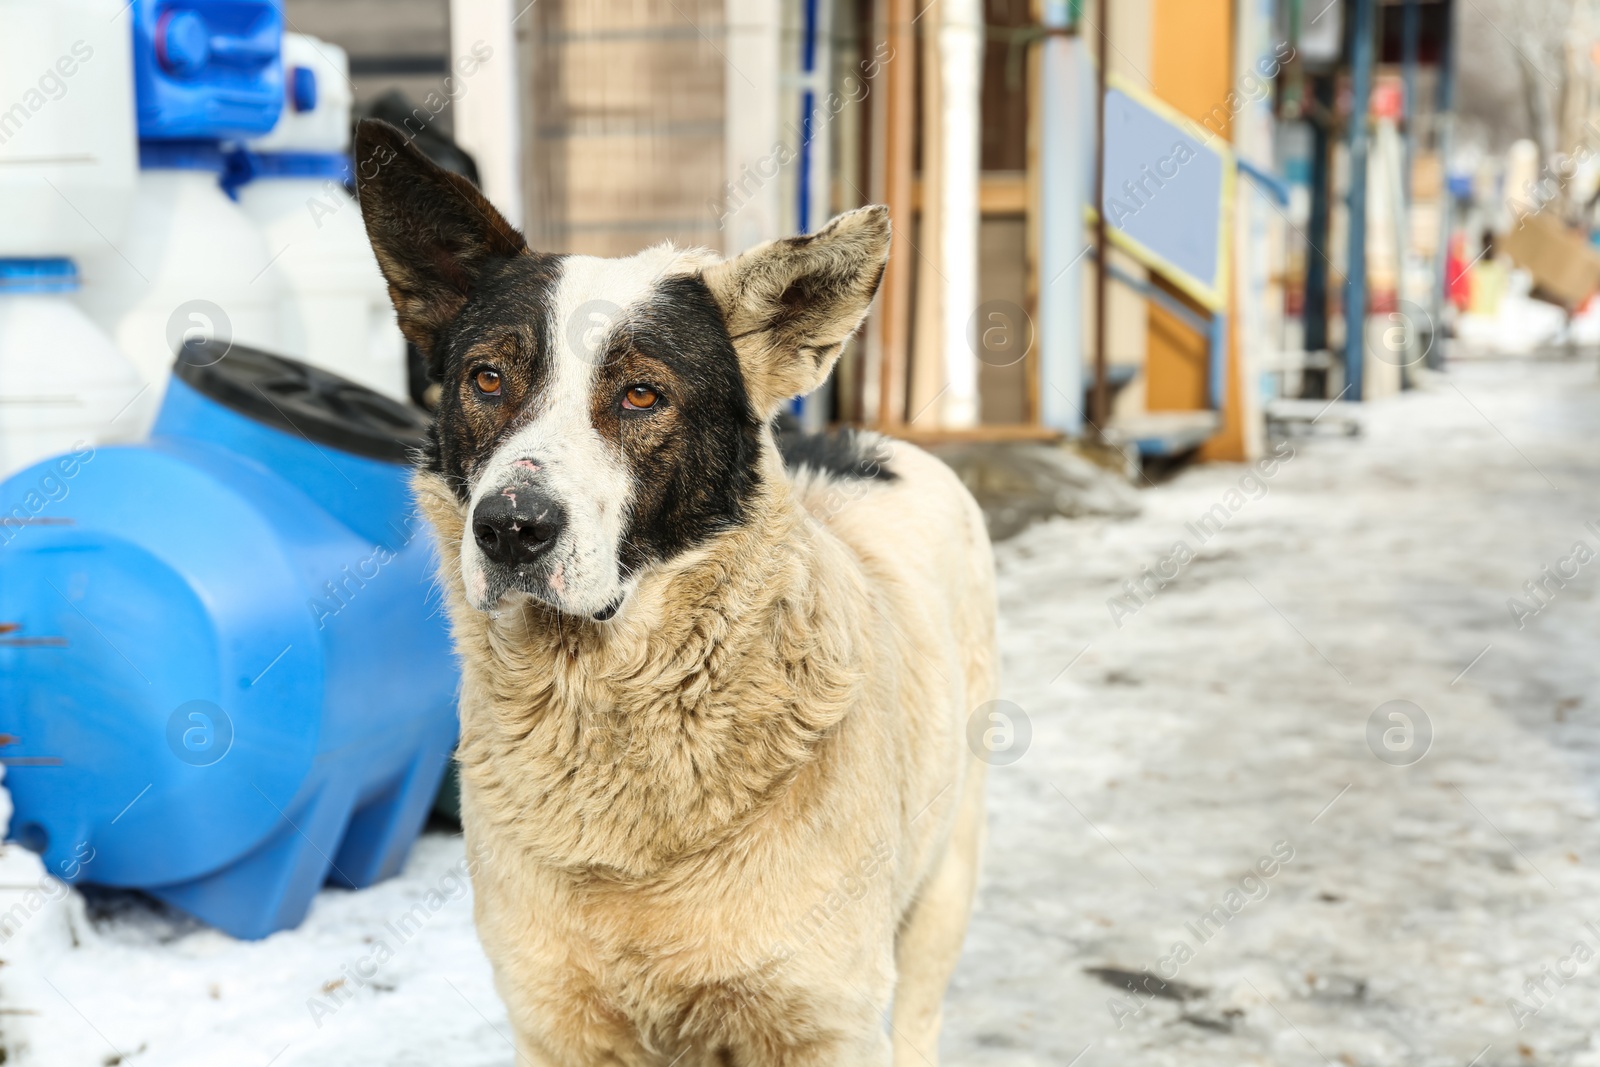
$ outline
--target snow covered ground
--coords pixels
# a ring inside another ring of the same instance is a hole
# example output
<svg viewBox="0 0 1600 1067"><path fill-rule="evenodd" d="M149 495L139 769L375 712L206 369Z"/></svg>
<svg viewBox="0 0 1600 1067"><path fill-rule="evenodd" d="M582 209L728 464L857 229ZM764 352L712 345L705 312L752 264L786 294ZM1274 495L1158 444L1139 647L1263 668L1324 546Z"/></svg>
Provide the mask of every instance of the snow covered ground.
<svg viewBox="0 0 1600 1067"><path fill-rule="evenodd" d="M1600 614L1600 378L1590 361L1460 364L1426 390L1369 408L1363 438L1295 439L1268 473L1221 466L1195 469L1145 493L1137 520L1061 520L1034 528L1000 548L1006 698L1026 714L1014 761L991 770L989 853L980 904L946 1008L945 1062L968 1065L1595 1065L1600 1066ZM128 898L86 900L47 886L0 954L0 1035L10 1063L24 1067L512 1064L503 1015L472 932L459 840L427 835L401 878L361 893L325 891L301 930L242 944ZM5 908L42 883L36 859L11 847L0 858ZM1536 601L1523 588L1547 567L1574 576ZM1124 598L1124 580L1145 581L1138 599Z"/></svg>

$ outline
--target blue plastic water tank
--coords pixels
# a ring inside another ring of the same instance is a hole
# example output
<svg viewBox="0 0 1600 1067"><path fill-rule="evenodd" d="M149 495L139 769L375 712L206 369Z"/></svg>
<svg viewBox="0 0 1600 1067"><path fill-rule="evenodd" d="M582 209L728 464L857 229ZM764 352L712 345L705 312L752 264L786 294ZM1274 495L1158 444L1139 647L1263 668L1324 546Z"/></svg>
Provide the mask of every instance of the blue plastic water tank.
<svg viewBox="0 0 1600 1067"><path fill-rule="evenodd" d="M260 937L297 924L325 881L360 888L397 871L426 816L454 741L457 674L433 577L433 542L408 493L407 449L421 443L427 425L419 412L336 376L265 353L211 342L184 349L150 441L142 446L86 449L22 471L0 489L0 630L0 748L14 805L12 836L40 853L58 878L144 889L238 937Z"/></svg>
<svg viewBox="0 0 1600 1067"><path fill-rule="evenodd" d="M140 140L240 139L262 135L274 126L284 102L284 77L281 56L283 25L281 0L134 0L134 70Z"/></svg>

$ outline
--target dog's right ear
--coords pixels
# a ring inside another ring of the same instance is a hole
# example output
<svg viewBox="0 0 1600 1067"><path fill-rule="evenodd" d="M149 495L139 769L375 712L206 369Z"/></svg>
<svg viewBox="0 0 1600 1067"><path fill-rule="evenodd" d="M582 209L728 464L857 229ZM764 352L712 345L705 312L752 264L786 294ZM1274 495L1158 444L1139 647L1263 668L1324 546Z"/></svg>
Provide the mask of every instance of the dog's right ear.
<svg viewBox="0 0 1600 1067"><path fill-rule="evenodd" d="M380 120L366 119L358 125L355 137L355 169L359 203L368 236L388 286L402 332L432 364L436 359L439 331L459 314L488 264L526 251L525 241L468 179L444 170L425 157L401 130Z"/></svg>

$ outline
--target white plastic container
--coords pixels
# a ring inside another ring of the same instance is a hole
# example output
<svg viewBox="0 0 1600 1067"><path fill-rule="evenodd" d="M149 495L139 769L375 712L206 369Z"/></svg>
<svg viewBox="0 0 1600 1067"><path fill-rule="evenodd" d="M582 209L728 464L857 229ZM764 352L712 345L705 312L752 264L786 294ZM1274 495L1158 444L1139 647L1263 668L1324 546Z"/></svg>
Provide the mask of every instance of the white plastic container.
<svg viewBox="0 0 1600 1067"><path fill-rule="evenodd" d="M73 302L79 272L70 258L106 252L123 240L138 176L130 19L120 18L125 0L0 0L0 478L46 457L136 437L139 427L131 407L143 383L133 364ZM57 489L43 486L44 497Z"/></svg>
<svg viewBox="0 0 1600 1067"><path fill-rule="evenodd" d="M0 257L76 257L120 242L138 176L130 17L119 17L126 0L0 0L0 220Z"/></svg>
<svg viewBox="0 0 1600 1067"><path fill-rule="evenodd" d="M149 388L140 398L133 416L141 437L154 421L178 347L189 337L219 338L271 351L281 351L280 317L286 289L272 259L281 249L270 249L255 225L219 186L220 153L188 144L169 149L145 142L146 167L140 173L127 231L116 247L85 258L80 304L133 361ZM172 165L151 167L152 160Z"/></svg>
<svg viewBox="0 0 1600 1067"><path fill-rule="evenodd" d="M133 438L132 409L143 383L136 368L73 302L69 293L77 286L75 269L66 260L36 262L0 259L0 478L51 456ZM57 490L43 486L42 496Z"/></svg>
<svg viewBox="0 0 1600 1067"><path fill-rule="evenodd" d="M356 202L342 187L347 175L351 100L346 53L335 45L287 32L282 40L287 99L277 126L267 135L249 143L243 162L251 178L235 190L240 209L259 227L285 285L278 351L368 386L397 399L407 400L406 350L384 282L368 240Z"/></svg>
<svg viewBox="0 0 1600 1067"><path fill-rule="evenodd" d="M282 54L286 99L277 123L270 132L247 143L251 150L259 152L327 153L345 154L349 151L353 99L347 52L337 45L299 33L285 32L282 38Z"/></svg>

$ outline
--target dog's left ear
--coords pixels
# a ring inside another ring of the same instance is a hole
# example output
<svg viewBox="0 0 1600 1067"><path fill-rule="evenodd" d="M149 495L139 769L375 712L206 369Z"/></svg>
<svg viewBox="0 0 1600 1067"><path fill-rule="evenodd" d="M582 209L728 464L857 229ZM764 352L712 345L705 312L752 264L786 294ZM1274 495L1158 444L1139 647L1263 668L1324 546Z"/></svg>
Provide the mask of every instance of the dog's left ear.
<svg viewBox="0 0 1600 1067"><path fill-rule="evenodd" d="M354 158L360 208L370 241L389 290L402 332L437 370L439 331L460 313L485 270L493 261L519 255L527 248L523 238L468 179L437 166L417 149L403 131L385 122L367 118L356 127Z"/></svg>
<svg viewBox="0 0 1600 1067"><path fill-rule="evenodd" d="M861 323L880 282L888 257L891 230L887 207L871 206L841 214L815 234L774 240L703 271L704 280L719 305L740 360L756 414L764 420L786 399L811 392L827 378L847 339Z"/></svg>

